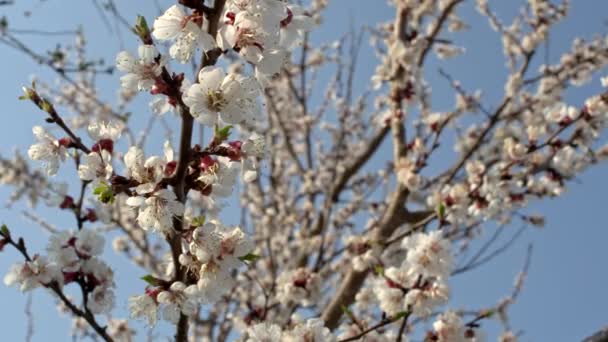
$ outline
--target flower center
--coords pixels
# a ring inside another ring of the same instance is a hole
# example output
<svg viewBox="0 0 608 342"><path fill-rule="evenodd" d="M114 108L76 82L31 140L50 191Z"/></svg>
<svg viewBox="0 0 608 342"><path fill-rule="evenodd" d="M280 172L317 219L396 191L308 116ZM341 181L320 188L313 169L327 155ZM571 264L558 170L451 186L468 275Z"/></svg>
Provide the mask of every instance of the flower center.
<svg viewBox="0 0 608 342"><path fill-rule="evenodd" d="M227 101L224 97L223 91L219 90L209 90L207 94L207 98L209 106L211 109L217 112L220 112L227 103Z"/></svg>

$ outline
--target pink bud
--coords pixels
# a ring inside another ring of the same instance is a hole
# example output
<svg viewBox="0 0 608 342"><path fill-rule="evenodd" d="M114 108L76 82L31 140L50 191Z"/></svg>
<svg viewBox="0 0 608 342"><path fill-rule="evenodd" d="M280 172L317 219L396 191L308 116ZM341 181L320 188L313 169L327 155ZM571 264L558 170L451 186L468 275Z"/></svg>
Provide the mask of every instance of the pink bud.
<svg viewBox="0 0 608 342"><path fill-rule="evenodd" d="M65 196L62 202L59 206L62 209L74 208L74 199L70 196Z"/></svg>
<svg viewBox="0 0 608 342"><path fill-rule="evenodd" d="M111 153L113 152L113 148L114 142L110 139L102 139L93 145L91 150L94 152L100 152L101 150L105 150Z"/></svg>
<svg viewBox="0 0 608 342"><path fill-rule="evenodd" d="M232 25L234 25L236 16L237 15L233 12L227 12L225 16L226 16L227 20L226 19L225 24Z"/></svg>
<svg viewBox="0 0 608 342"><path fill-rule="evenodd" d="M177 162L175 161L171 161L167 163L164 170L164 173L166 177L170 177L176 170L177 166Z"/></svg>
<svg viewBox="0 0 608 342"><path fill-rule="evenodd" d="M280 25L281 27L285 27L291 23L293 19L293 13L288 7L287 9L287 17L280 22Z"/></svg>
<svg viewBox="0 0 608 342"><path fill-rule="evenodd" d="M75 146L74 145L74 143L71 138L67 137L66 137L59 139L58 142L59 145L67 148Z"/></svg>
<svg viewBox="0 0 608 342"><path fill-rule="evenodd" d="M96 214L95 210L88 208L87 211L87 213L85 217L88 221L92 222L96 222L98 219L97 215Z"/></svg>
<svg viewBox="0 0 608 342"><path fill-rule="evenodd" d="M217 164L216 160L214 160L211 156L207 155L203 155L205 156L201 157L199 165L200 169L204 172L208 171L210 168Z"/></svg>

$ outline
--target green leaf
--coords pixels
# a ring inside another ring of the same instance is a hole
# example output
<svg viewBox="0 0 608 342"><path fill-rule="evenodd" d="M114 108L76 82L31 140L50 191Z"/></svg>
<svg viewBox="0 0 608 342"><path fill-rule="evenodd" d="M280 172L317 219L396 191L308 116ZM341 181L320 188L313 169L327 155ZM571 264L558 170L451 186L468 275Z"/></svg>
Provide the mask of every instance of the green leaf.
<svg viewBox="0 0 608 342"><path fill-rule="evenodd" d="M260 256L252 253L249 253L243 256L237 258L244 262L254 262L260 258Z"/></svg>
<svg viewBox="0 0 608 342"><path fill-rule="evenodd" d="M146 20L144 16L138 15L137 18L136 23L136 27L141 31L139 32L144 32L148 33L149 31L149 27Z"/></svg>
<svg viewBox="0 0 608 342"><path fill-rule="evenodd" d="M8 237L10 236L10 232L8 228L5 224L1 224L3 225L0 228L0 232L3 236Z"/></svg>
<svg viewBox="0 0 608 342"><path fill-rule="evenodd" d="M35 89L26 87L22 87L23 92L24 94L18 98L21 100L33 100L33 101L38 98L38 97L37 93Z"/></svg>
<svg viewBox="0 0 608 342"><path fill-rule="evenodd" d="M41 104L40 108L47 113L51 114L54 110L52 104L46 100L43 100L41 103Z"/></svg>
<svg viewBox="0 0 608 342"><path fill-rule="evenodd" d="M147 283L153 286L158 286L162 285L162 281L149 274L139 278L145 281Z"/></svg>
<svg viewBox="0 0 608 342"><path fill-rule="evenodd" d="M380 265L376 265L374 269L375 273L380 276L384 275L384 267Z"/></svg>
<svg viewBox="0 0 608 342"><path fill-rule="evenodd" d="M107 183L103 182L100 185L95 188L94 187L93 194L94 194L98 196L98 200L102 202L103 203L113 203L115 199L114 196L113 192L111 188Z"/></svg>
<svg viewBox="0 0 608 342"><path fill-rule="evenodd" d="M494 309L490 309L486 310L483 310L479 315L479 317L486 318L488 318L492 316L496 313L496 310Z"/></svg>
<svg viewBox="0 0 608 342"><path fill-rule="evenodd" d="M203 215L193 218L192 223L191 221L191 226L198 227L199 227L204 225L206 221L206 217Z"/></svg>
<svg viewBox="0 0 608 342"><path fill-rule="evenodd" d="M391 319L394 321L396 321L400 319L409 315L411 313L408 311L403 311L398 313Z"/></svg>
<svg viewBox="0 0 608 342"><path fill-rule="evenodd" d="M445 215L446 208L443 202L441 202L438 207L437 210L437 214L440 221L444 219Z"/></svg>
<svg viewBox="0 0 608 342"><path fill-rule="evenodd" d="M144 16L138 15L137 17L135 26L131 28L131 31L139 37L143 42L147 42L150 38L150 30L146 20Z"/></svg>
<svg viewBox="0 0 608 342"><path fill-rule="evenodd" d="M216 126L215 133L215 139L222 141L227 140L231 133L231 130L233 127L231 124L220 129L217 127Z"/></svg>

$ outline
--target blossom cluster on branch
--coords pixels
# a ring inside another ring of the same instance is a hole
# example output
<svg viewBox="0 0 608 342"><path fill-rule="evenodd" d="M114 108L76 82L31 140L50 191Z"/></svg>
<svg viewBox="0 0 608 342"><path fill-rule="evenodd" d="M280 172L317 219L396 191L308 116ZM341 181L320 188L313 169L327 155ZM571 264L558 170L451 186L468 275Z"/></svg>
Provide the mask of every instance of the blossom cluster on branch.
<svg viewBox="0 0 608 342"><path fill-rule="evenodd" d="M25 216L51 233L45 253L30 254L24 239L4 225L0 231L0 248L10 245L25 258L12 266L3 281L24 291L45 287L61 303L61 310L74 316L74 331L112 341L133 341L135 332L128 321L110 316L119 299L112 267L102 260L107 231L119 231L111 247L142 269L141 290L128 298L130 317L154 326L162 319L174 327L176 341L198 340L211 341L406 341L420 335L424 341L484 341L483 322L498 318L504 329L499 341L517 341L507 312L520 293L528 270L529 256L511 295L487 307L461 311L444 307L450 304L449 278L486 264L518 238L518 231L506 246L496 247L497 236L516 220L538 228L545 218L527 211L531 201L562 195L570 181L588 167L608 157L608 147L599 145L608 122L608 78L601 79L602 91L575 105L566 101L566 89L593 81L595 73L608 66L608 38L577 39L555 64L544 63L537 72L531 70L538 51L553 26L567 16L569 3L532 0L509 25L483 0L472 4L500 37L508 72L499 104L488 105L481 90L472 90L441 68L440 73L454 93L455 103L451 109L437 110L426 70L430 55L441 61L471 53L457 43L468 25L457 13L464 0L390 0L396 17L366 30L379 61L365 94L354 94L356 62L364 34L352 31L338 41L314 47L308 33L320 23L327 0L315 0L305 7L278 0L180 0L151 22L139 16L130 30L141 41L135 52L121 51L114 60L121 75L116 107L98 98L95 65L87 62L85 33L77 31L75 44L48 60L19 42L5 23L0 38L55 71L63 83L59 89L36 79L21 96L45 114L48 127L35 126L27 155L43 169L34 171L18 152L13 159L0 158L0 183L15 188L11 203L26 197L35 207L42 199L47 206L74 214L75 229L59 229L30 212ZM136 138L130 123L139 117L128 110L136 96L148 96L153 114L143 134ZM146 153L146 139L156 122L162 122L167 138L158 153ZM240 225L227 224L222 209L237 196L241 210ZM67 184L52 179L59 174L73 175L80 185L77 193L69 193ZM473 241L491 228L497 234L480 248ZM193 143L195 123L212 137ZM63 292L72 285L81 291L81 304ZM178 146L174 142L170 122L179 123ZM193 75L179 71L192 64ZM73 78L68 66L79 65Z"/></svg>

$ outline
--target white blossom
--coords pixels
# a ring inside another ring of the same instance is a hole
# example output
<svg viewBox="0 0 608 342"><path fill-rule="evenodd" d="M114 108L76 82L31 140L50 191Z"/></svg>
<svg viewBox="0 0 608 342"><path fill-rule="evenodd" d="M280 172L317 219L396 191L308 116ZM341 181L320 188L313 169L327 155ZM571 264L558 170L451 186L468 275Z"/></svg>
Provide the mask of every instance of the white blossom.
<svg viewBox="0 0 608 342"><path fill-rule="evenodd" d="M34 256L31 261L26 261L22 263L17 263L12 266L9 272L5 275L4 280L5 285L9 286L17 284L19 287L20 291L25 292L37 288L37 287L49 285L51 282L56 281L60 286L63 282L63 277L57 266L53 263L49 262L45 256Z"/></svg>
<svg viewBox="0 0 608 342"><path fill-rule="evenodd" d="M281 341L283 332L279 326L275 324L269 324L268 322L264 322L252 326L247 330L248 338L245 342L260 342Z"/></svg>
<svg viewBox="0 0 608 342"><path fill-rule="evenodd" d="M123 89L134 91L150 90L161 74L162 69L166 62L162 57L157 61L160 54L154 45L141 45L138 49L139 58L135 57L126 51L120 52L116 58L116 63L117 69L128 74L121 77L121 85Z"/></svg>
<svg viewBox="0 0 608 342"><path fill-rule="evenodd" d="M157 298L158 302L163 305L162 311L164 319L175 324L178 322L180 314L183 314L187 316L191 316L195 314L198 306L195 297L198 290L197 286L195 285L188 286L181 282L174 282L169 288L169 290L160 292Z"/></svg>
<svg viewBox="0 0 608 342"><path fill-rule="evenodd" d="M128 206L139 207L137 221L141 227L145 230L151 229L158 232L169 233L172 231L173 223L172 221L175 216L182 216L184 212L184 205L178 201L174 192L167 189L161 189L151 194L146 198L139 196L128 198L127 202Z"/></svg>
<svg viewBox="0 0 608 342"><path fill-rule="evenodd" d="M42 161L46 172L50 176L55 175L61 162L66 160L67 154L66 148L52 135L40 126L34 126L33 132L39 143L33 145L29 148L28 153L29 157L33 160Z"/></svg>
<svg viewBox="0 0 608 342"><path fill-rule="evenodd" d="M207 66L200 70L198 77L199 83L193 84L184 94L183 102L190 107L190 112L197 120L206 125L211 126L217 123L218 117L218 113L223 122L231 124L238 124L251 121L258 117L260 113L258 106L257 99L259 95L259 87L254 79L250 77L245 77L234 74L226 74L220 67L212 66Z"/></svg>
<svg viewBox="0 0 608 342"><path fill-rule="evenodd" d="M143 295L130 297L128 305L130 313L132 318L139 318L141 317L147 319L147 323L151 326L155 325L157 320L158 306L155 300L150 295L145 294Z"/></svg>
<svg viewBox="0 0 608 342"><path fill-rule="evenodd" d="M112 176L113 171L113 167L111 163L111 154L106 150L101 150L97 152L92 152L85 156L78 168L78 174L80 179L88 181L98 181L96 182L107 180Z"/></svg>
<svg viewBox="0 0 608 342"><path fill-rule="evenodd" d="M152 35L160 41L171 40L175 41L169 51L171 57L177 60L181 63L187 63L194 55L197 49L201 49L204 53L216 47L213 37L202 29L199 22L202 18L198 18L193 15L188 15L177 5L173 5L162 15L154 21Z"/></svg>

